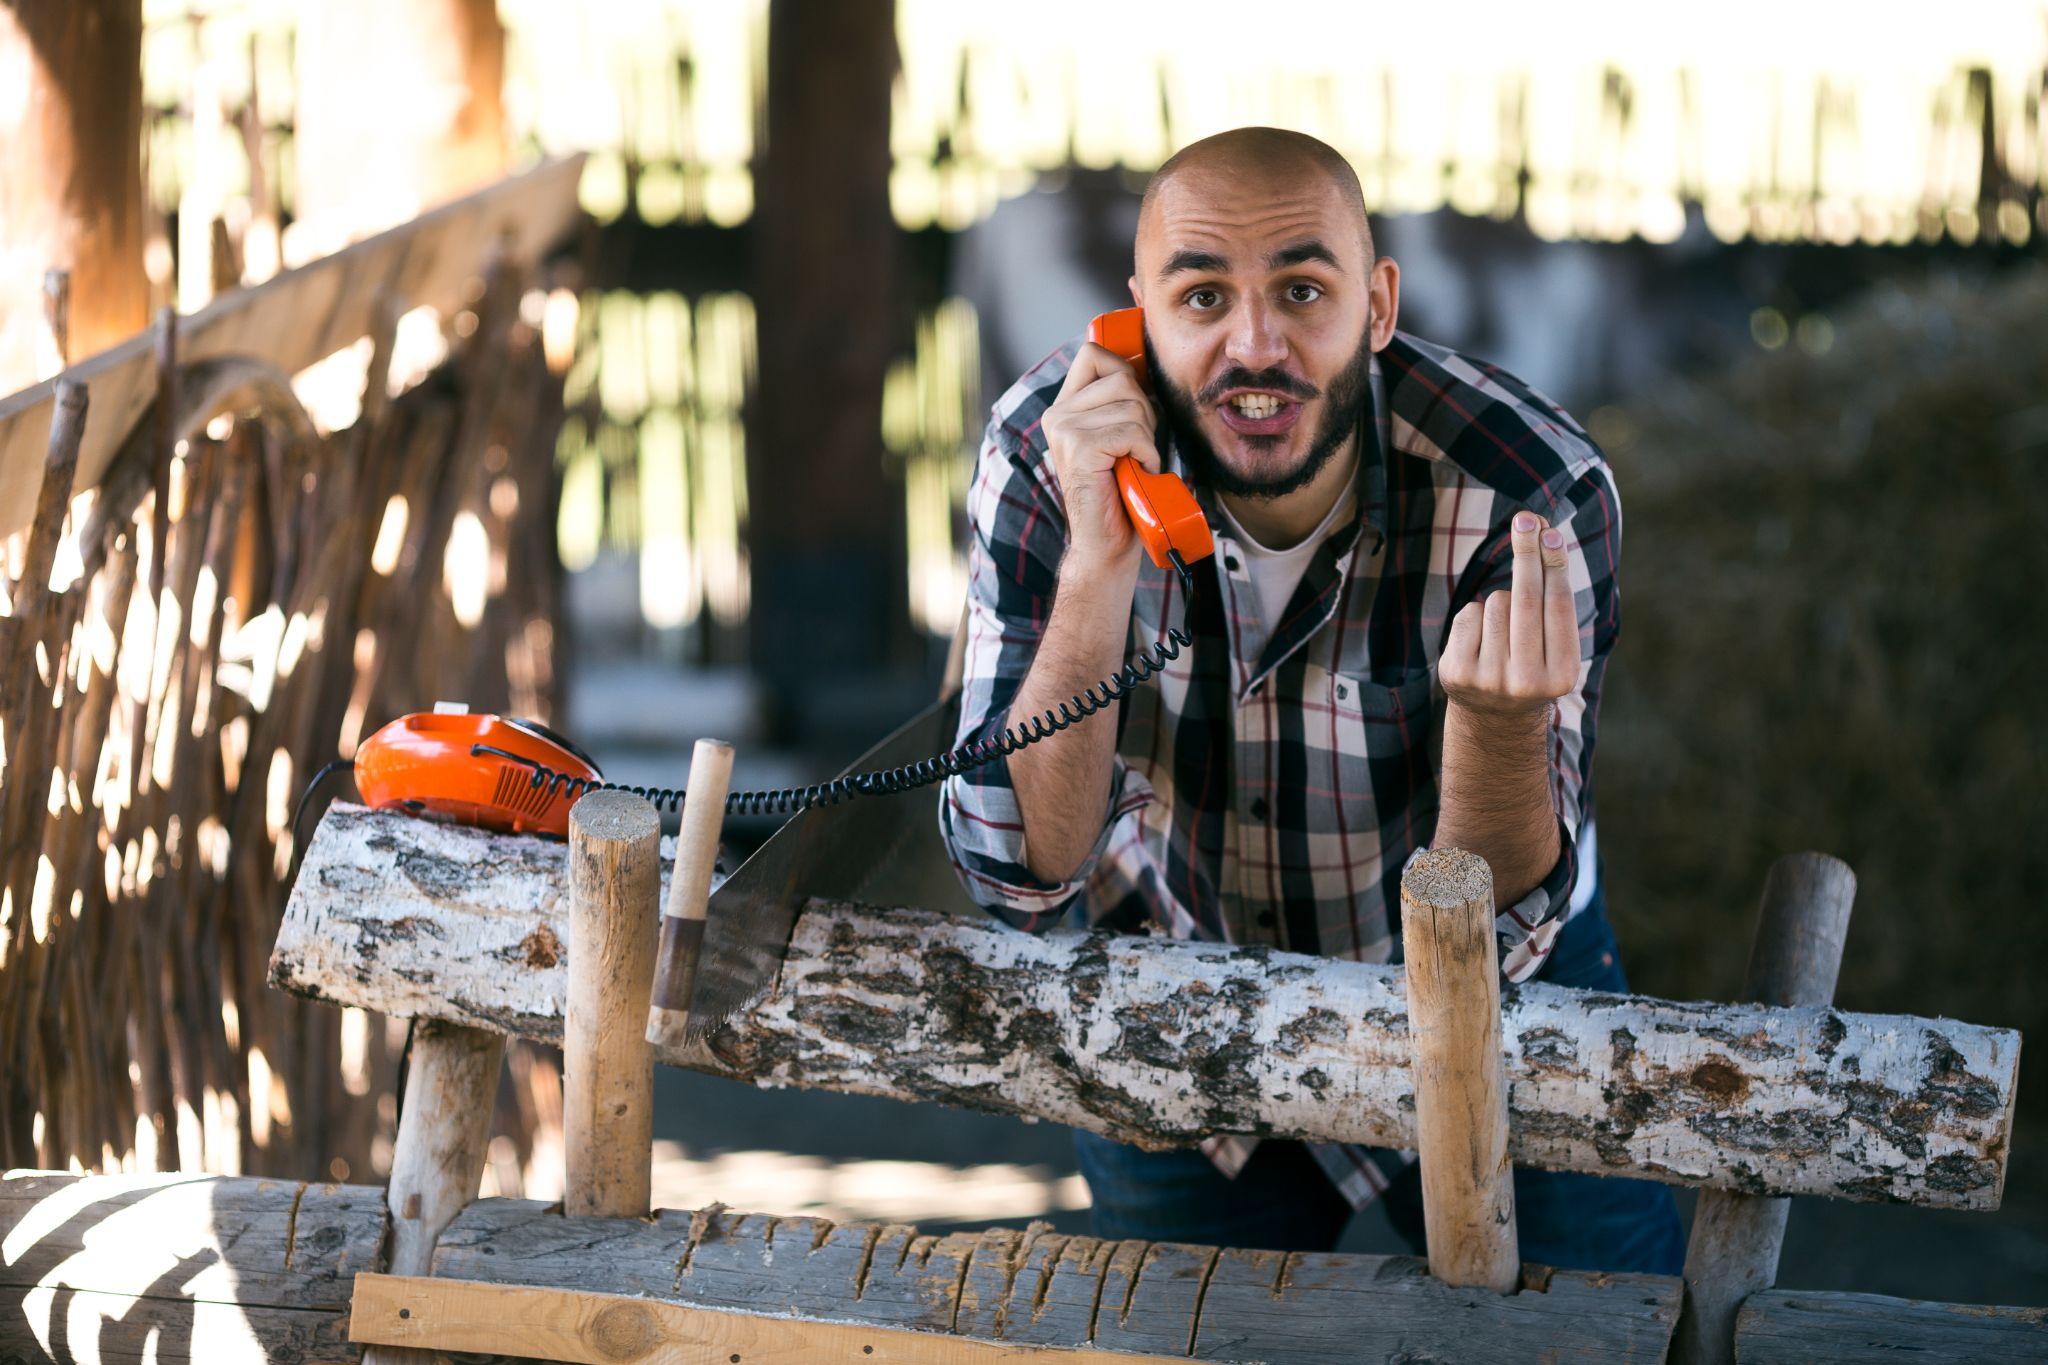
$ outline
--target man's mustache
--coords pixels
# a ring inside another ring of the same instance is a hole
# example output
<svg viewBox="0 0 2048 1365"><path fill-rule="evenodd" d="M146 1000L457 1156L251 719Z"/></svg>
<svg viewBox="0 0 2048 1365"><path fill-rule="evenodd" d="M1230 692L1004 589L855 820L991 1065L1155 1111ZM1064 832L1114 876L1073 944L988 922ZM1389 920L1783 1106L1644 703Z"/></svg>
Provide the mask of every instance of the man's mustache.
<svg viewBox="0 0 2048 1365"><path fill-rule="evenodd" d="M1255 372L1239 367L1228 371L1203 389L1197 396L1198 402L1214 404L1225 393L1234 389L1256 389L1285 394L1299 401L1307 401L1320 396L1321 390L1286 372L1276 369Z"/></svg>

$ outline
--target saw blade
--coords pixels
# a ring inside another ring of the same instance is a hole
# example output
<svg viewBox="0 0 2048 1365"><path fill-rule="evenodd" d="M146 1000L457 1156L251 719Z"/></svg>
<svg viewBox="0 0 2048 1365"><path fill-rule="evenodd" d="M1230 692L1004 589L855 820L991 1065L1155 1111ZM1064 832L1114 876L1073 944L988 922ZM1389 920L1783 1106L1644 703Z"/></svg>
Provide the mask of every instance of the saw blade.
<svg viewBox="0 0 2048 1365"><path fill-rule="evenodd" d="M804 903L814 897L910 906L948 913L981 914L963 892L943 848L937 821L937 786L867 797L801 812L784 824L712 894L685 1035L692 1045L730 1024L773 989L787 954L790 937ZM946 700L925 709L849 766L846 773L907 765L952 746L958 701Z"/></svg>

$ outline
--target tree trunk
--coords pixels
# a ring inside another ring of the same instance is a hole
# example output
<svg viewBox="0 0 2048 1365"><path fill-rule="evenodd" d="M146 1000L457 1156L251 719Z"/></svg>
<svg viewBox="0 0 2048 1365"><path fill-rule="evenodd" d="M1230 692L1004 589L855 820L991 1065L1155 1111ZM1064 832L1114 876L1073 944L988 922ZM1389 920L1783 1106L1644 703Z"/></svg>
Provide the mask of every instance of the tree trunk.
<svg viewBox="0 0 2048 1365"><path fill-rule="evenodd" d="M147 282L143 265L141 0L68 0L64 3L0 4L0 135L0 332L0 395L43 379L60 359L45 336L44 278L48 270L68 271L67 344L70 357L89 357L142 330L147 322Z"/></svg>
<svg viewBox="0 0 2048 1365"><path fill-rule="evenodd" d="M1415 1141L1406 1000L1399 969L1274 952L1097 934L1024 935L993 922L814 901L798 922L774 991L704 1051L658 1051L658 1059L768 1085L831 1089L1045 1118L1157 1148L1230 1132L1411 1147ZM1953 1021L1747 1005L1683 1004L1542 985L1503 990L1511 1152L1518 1164L1741 1190L1984 1209L1999 1204L2013 1109L2019 1035ZM272 983L309 997L559 1041L566 974L566 849L559 843L438 824L336 804L313 836L271 960Z"/></svg>
<svg viewBox="0 0 2048 1365"><path fill-rule="evenodd" d="M509 161L503 106L504 32L492 0L321 0L304 10L298 41L300 83L295 131L298 174L297 219L313 226L324 249L396 224L502 177Z"/></svg>
<svg viewBox="0 0 2048 1365"><path fill-rule="evenodd" d="M885 472L880 403L888 364L908 314L895 286L896 230L889 202L891 94L898 64L892 0L773 0L769 12L766 146L755 167L758 199L753 225L759 368L747 455L752 661L785 719L816 686L818 660L831 660L834 670L870 670L886 664L907 623L902 484Z"/></svg>

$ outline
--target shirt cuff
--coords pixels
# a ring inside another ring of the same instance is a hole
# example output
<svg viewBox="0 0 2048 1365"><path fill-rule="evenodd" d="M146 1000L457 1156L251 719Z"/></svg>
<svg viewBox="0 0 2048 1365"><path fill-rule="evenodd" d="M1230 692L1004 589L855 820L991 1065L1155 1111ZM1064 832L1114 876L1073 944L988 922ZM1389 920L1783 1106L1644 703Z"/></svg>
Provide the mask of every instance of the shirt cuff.
<svg viewBox="0 0 2048 1365"><path fill-rule="evenodd" d="M1070 878L1057 882L1045 881L1030 870L1021 812L1016 809L1014 790L1005 778L997 785L978 787L955 777L944 785L940 810L941 832L957 873L970 898L1015 927L1034 933L1054 926L1065 916L1092 876L1120 820L1157 799L1149 782L1131 770L1121 755L1116 755L1104 818L1094 844ZM992 791L1002 791L1008 819L993 819L984 801Z"/></svg>
<svg viewBox="0 0 2048 1365"><path fill-rule="evenodd" d="M1495 928L1502 952L1501 969L1503 977L1512 984L1527 980L1542 969L1567 919L1577 870L1576 846L1572 831L1559 821L1560 854L1542 881L1512 905L1496 909ZM1428 849L1427 845L1412 852L1403 870Z"/></svg>

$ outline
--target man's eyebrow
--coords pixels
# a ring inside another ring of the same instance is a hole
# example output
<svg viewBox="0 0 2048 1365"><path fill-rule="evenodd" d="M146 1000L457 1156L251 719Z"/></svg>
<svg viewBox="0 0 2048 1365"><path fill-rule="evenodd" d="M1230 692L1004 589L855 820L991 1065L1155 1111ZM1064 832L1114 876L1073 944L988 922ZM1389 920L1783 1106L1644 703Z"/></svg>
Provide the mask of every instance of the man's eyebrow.
<svg viewBox="0 0 2048 1365"><path fill-rule="evenodd" d="M1193 272L1226 273L1229 264L1225 258L1212 252L1194 249L1182 249L1170 256L1159 271L1159 278L1164 279L1180 273Z"/></svg>
<svg viewBox="0 0 2048 1365"><path fill-rule="evenodd" d="M1333 252L1319 239L1309 238L1278 249L1267 256L1268 267L1275 270L1312 261L1319 262L1342 273L1342 269Z"/></svg>

